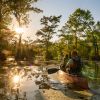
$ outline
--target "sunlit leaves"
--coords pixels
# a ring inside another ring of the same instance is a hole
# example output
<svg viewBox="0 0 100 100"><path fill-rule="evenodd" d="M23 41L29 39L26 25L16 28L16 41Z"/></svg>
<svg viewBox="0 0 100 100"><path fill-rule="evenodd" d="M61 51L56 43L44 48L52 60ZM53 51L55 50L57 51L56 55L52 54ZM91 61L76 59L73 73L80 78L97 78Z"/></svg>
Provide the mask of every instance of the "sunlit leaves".
<svg viewBox="0 0 100 100"><path fill-rule="evenodd" d="M28 14L31 10L32 11L38 13L42 12L43 11L38 8L34 7L33 8L33 4L39 0L8 0L10 9L13 14L16 18L19 24L22 25L20 24L24 24L28 23L29 20L27 19L29 19Z"/></svg>
<svg viewBox="0 0 100 100"><path fill-rule="evenodd" d="M70 15L68 20L62 28L62 30L63 34L67 34L65 35L70 34L74 36L74 38L73 42L77 49L77 42L79 41L77 41L80 36L81 38L81 36L83 33L86 34L86 32L91 30L92 26L94 25L94 21L90 11L88 10L83 10L79 8L80 9L75 9L77 10Z"/></svg>

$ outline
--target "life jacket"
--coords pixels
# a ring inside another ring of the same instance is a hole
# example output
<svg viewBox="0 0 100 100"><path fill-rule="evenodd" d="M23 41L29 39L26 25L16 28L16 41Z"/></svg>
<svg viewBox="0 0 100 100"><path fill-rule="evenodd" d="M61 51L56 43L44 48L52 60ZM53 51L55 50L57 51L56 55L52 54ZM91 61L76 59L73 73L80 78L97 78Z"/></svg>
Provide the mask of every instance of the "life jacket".
<svg viewBox="0 0 100 100"><path fill-rule="evenodd" d="M71 74L80 74L82 69L82 63L80 57L74 57L76 58L71 58L73 61L73 65L74 66L70 67L69 72Z"/></svg>

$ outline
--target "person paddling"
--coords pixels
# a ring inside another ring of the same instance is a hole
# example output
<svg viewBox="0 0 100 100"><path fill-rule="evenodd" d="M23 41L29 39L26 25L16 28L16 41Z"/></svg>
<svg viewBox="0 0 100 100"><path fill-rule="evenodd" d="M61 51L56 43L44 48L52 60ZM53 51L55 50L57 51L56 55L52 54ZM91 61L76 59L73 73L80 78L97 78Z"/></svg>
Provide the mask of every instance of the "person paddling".
<svg viewBox="0 0 100 100"><path fill-rule="evenodd" d="M81 75L82 67L82 61L76 50L74 50L73 52L72 50L71 57L68 61L65 66L66 72L68 72L70 74L77 75ZM60 67L62 71L64 68ZM65 63L65 62L64 61L64 63ZM63 65L63 67L64 67L64 66ZM65 70L64 69L64 71L65 71Z"/></svg>
<svg viewBox="0 0 100 100"><path fill-rule="evenodd" d="M81 76L83 74L81 73L82 71L83 64L81 59L77 52L78 51L73 50L75 51L72 51L70 59L69 60L68 55L65 56L63 62L60 66L60 68L48 68L47 70L48 74L52 74L58 72L60 70L61 70L65 72L70 74L75 75Z"/></svg>

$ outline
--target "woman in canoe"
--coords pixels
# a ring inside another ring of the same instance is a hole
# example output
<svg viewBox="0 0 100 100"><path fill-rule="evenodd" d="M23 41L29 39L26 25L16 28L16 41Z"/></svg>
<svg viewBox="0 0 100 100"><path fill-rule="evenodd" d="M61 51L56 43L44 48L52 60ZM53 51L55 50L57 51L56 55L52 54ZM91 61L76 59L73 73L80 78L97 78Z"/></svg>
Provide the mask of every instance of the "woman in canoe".
<svg viewBox="0 0 100 100"><path fill-rule="evenodd" d="M71 57L67 63L66 68L68 68L69 75L70 74L77 75L81 75L82 67L82 62L80 57L77 52L78 51L72 51L71 56Z"/></svg>
<svg viewBox="0 0 100 100"><path fill-rule="evenodd" d="M88 85L87 80L82 74L82 65L83 67L82 61L77 52L78 51L72 51L70 59L66 62L66 61L64 58L65 63L64 61L60 68L62 70L60 71L59 72L59 78L62 83L65 83L70 84L70 83L76 86L84 89L88 89Z"/></svg>
<svg viewBox="0 0 100 100"><path fill-rule="evenodd" d="M66 72L70 74L77 75L81 75L82 67L82 63L81 59L78 54L77 51L73 50L75 51L72 51L70 59L69 59L67 63L68 56L65 56L64 61L60 68L62 69L60 70L64 70L62 71Z"/></svg>

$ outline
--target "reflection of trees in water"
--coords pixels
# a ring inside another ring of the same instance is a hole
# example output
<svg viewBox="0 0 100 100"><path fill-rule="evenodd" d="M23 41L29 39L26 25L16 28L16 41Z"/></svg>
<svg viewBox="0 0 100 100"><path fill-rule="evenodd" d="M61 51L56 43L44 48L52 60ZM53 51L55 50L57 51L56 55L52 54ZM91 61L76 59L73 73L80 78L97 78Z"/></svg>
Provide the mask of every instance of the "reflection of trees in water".
<svg viewBox="0 0 100 100"><path fill-rule="evenodd" d="M23 83L23 79L24 81L31 80L33 79L37 87L39 87L39 89L45 88L46 89L48 88L49 90L50 86L46 83L48 80L48 79L47 75L43 74L43 72L38 68L34 69L36 68L32 68L29 66L19 67L15 67L15 66L11 68L5 67L0 68L0 99L5 100L27 100L26 98L27 92L22 93L21 86L21 84L25 84ZM15 82L14 81L14 80L18 82L17 83ZM37 82L40 82L38 85ZM36 80L40 79L39 80L39 81ZM21 79L18 79L19 78Z"/></svg>
<svg viewBox="0 0 100 100"><path fill-rule="evenodd" d="M95 78L98 78L100 73L99 72L100 68L99 70L99 65L95 62L94 61L95 67Z"/></svg>
<svg viewBox="0 0 100 100"><path fill-rule="evenodd" d="M26 100L27 92L21 93L22 91L20 90L20 86L18 83L15 89L14 86L16 85L13 85L12 78L15 75L19 75L21 76L21 80L25 80L24 79L27 81L28 80L32 80L34 77L34 81L38 88L39 86L39 89L48 89L53 87L48 83L48 81L49 79L47 74L43 73L43 69L42 71L40 67L35 69L35 68L30 69L32 68L28 66L24 66L22 67L18 67L8 68L6 67L0 68L0 99L3 100ZM91 87L94 88L98 88L98 85L100 85L100 79L98 79L100 76L100 69L98 65L100 65L96 62L94 63L90 62L84 69L87 74L87 76L92 77L91 81L92 85ZM21 94L22 96L19 95ZM21 99L18 98L20 97ZM2 93L1 91L2 89ZM13 98L15 99L12 99Z"/></svg>
<svg viewBox="0 0 100 100"><path fill-rule="evenodd" d="M95 80L99 81L98 80L98 79L100 75L99 76L100 72L99 63L95 61L93 63L92 61L93 68L92 69L94 70L94 74L93 72L94 76L93 74Z"/></svg>
<svg viewBox="0 0 100 100"><path fill-rule="evenodd" d="M29 76L30 75L31 74L31 75L34 75L32 74L30 72L30 74L29 75L28 72L32 70L28 67L22 68L19 67L9 68L4 69L6 68L5 67L1 67L3 68L0 68L0 96L1 94L0 98L3 100L19 100L20 90L20 83L23 78L27 77L28 80ZM14 79L15 75L16 75L20 76L16 78L14 83ZM23 94L23 98L26 98L24 97L26 96L24 92ZM17 78L21 77L21 80ZM25 99L22 100L27 100Z"/></svg>
<svg viewBox="0 0 100 100"><path fill-rule="evenodd" d="M87 77L91 77L98 78L100 75L99 76L100 73L99 62L94 62L90 61L92 62L85 62L85 65L83 69L83 74L84 72Z"/></svg>
<svg viewBox="0 0 100 100"><path fill-rule="evenodd" d="M96 62L88 62L87 65L86 65L84 70L85 74L88 78L88 84L90 88L91 91L95 94L99 94L100 96L100 63L95 61Z"/></svg>

